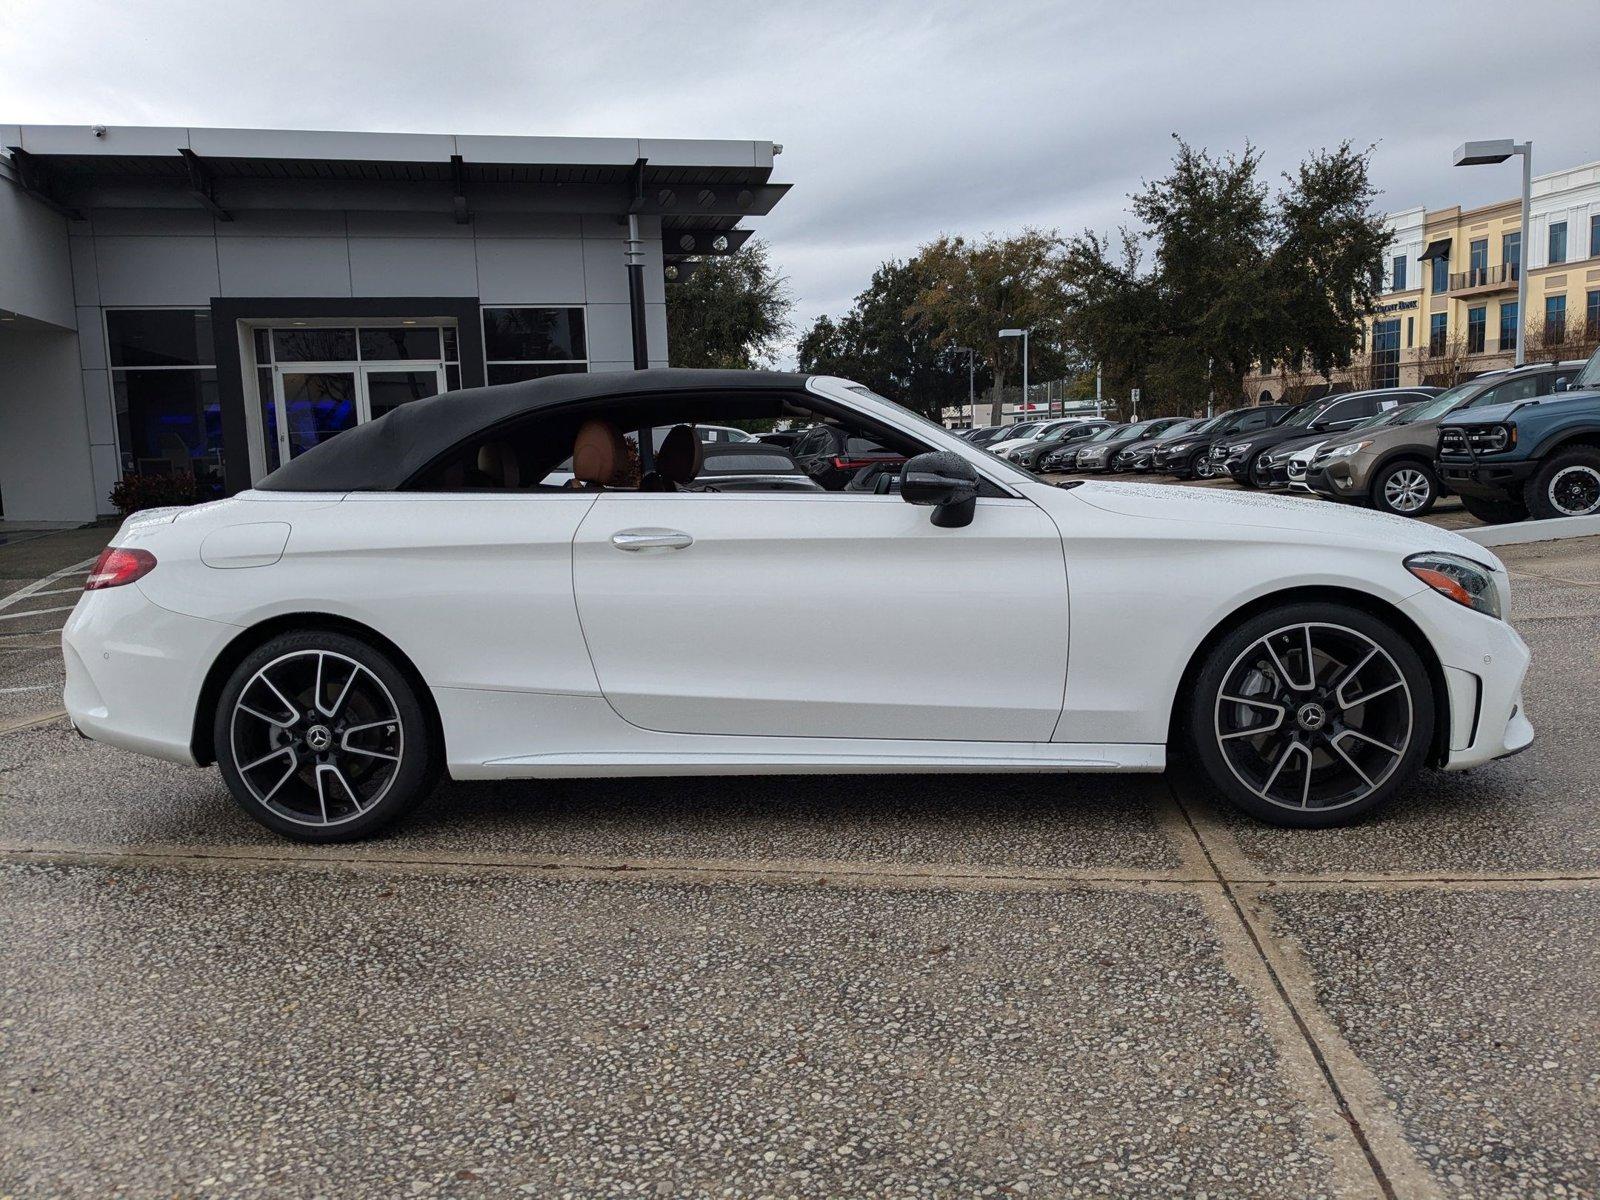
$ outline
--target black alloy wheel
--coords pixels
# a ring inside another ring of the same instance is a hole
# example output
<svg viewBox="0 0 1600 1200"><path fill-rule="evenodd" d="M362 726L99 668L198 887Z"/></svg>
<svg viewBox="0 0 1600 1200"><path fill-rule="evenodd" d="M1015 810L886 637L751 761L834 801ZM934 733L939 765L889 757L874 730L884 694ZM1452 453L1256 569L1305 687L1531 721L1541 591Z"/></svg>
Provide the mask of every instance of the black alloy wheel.
<svg viewBox="0 0 1600 1200"><path fill-rule="evenodd" d="M431 789L439 774L439 750L428 719L409 680L386 655L354 637L328 631L308 631L275 637L243 659L224 687L215 717L214 742L219 767L234 798L252 818L284 835L303 841L328 842L361 838L400 817Z"/></svg>
<svg viewBox="0 0 1600 1200"><path fill-rule="evenodd" d="M1411 643L1373 614L1336 604L1301 604L1275 610L1249 620L1222 639L1200 671L1188 714L1190 742L1212 782L1237 806L1268 822L1314 828L1344 822L1381 804L1412 777L1425 759L1433 728L1434 701L1427 673Z"/></svg>

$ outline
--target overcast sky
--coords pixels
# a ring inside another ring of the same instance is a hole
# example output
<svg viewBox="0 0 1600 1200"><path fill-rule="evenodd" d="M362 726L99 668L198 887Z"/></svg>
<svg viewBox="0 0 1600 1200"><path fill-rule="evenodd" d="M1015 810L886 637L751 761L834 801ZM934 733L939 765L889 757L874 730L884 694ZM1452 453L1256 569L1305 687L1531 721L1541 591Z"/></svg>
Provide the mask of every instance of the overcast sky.
<svg viewBox="0 0 1600 1200"><path fill-rule="evenodd" d="M1515 165L1452 170L1450 150L1467 137L1533 138L1538 172L1600 159L1600 0L1244 2L1080 2L676 3L357 0L0 0L0 122L226 126L533 134L762 138L784 144L775 177L796 187L772 215L754 222L791 283L797 324L844 309L883 258L906 255L940 233L1006 232L1027 225L1108 231L1123 220L1128 193L1169 163L1173 133L1219 152L1255 142L1271 175L1292 167L1307 150L1347 139L1377 146L1373 168L1384 208L1488 202L1517 193Z"/></svg>

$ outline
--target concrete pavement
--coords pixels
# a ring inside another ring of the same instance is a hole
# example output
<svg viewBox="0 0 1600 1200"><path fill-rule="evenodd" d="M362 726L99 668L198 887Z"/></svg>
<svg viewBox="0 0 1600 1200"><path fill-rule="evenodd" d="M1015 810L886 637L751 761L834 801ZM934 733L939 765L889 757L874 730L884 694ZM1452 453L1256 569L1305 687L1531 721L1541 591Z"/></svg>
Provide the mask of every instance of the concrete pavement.
<svg viewBox="0 0 1600 1200"><path fill-rule="evenodd" d="M444 786L408 826L383 840L312 850L275 839L235 812L214 773L171 769L83 741L49 719L0 736L0 1195L845 1195L1578 1196L1600 1193L1600 1019L1593 926L1600 875L1591 695L1600 681L1600 546L1573 543L1509 548L1517 623L1537 655L1526 698L1541 739L1523 756L1461 776L1432 775L1387 814L1349 829L1310 833L1261 828L1216 805L1191 777L730 779ZM16 646L0 650L0 689L60 669ZM49 711L13 701L0 730Z"/></svg>

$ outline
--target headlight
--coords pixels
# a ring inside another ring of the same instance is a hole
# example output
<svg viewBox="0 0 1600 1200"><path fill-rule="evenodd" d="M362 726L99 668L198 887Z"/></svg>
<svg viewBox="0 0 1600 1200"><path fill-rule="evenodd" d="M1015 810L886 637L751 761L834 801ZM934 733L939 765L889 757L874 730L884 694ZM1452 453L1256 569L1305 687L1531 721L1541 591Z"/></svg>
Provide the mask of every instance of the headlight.
<svg viewBox="0 0 1600 1200"><path fill-rule="evenodd" d="M1495 618L1502 617L1499 595L1491 569L1465 558L1441 552L1428 552L1409 556L1404 564L1413 575L1444 596L1462 605Z"/></svg>
<svg viewBox="0 0 1600 1200"><path fill-rule="evenodd" d="M1349 457L1371 446L1372 442L1368 439L1334 448L1322 456L1323 461Z"/></svg>
<svg viewBox="0 0 1600 1200"><path fill-rule="evenodd" d="M1195 443L1189 442L1183 442L1171 445L1165 448L1168 453L1186 452L1194 447Z"/></svg>
<svg viewBox="0 0 1600 1200"><path fill-rule="evenodd" d="M1240 443L1229 446L1227 449L1228 455L1241 454L1247 451L1249 447L1249 443Z"/></svg>

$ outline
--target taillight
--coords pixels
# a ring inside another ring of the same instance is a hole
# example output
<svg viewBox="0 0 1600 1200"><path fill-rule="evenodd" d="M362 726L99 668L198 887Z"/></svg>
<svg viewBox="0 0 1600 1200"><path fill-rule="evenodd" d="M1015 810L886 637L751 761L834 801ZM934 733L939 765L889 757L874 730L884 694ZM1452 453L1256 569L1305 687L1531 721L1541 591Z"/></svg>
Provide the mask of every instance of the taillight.
<svg viewBox="0 0 1600 1200"><path fill-rule="evenodd" d="M129 584L148 574L158 564L155 556L145 549L108 547L99 555L84 584L84 590L96 590Z"/></svg>

